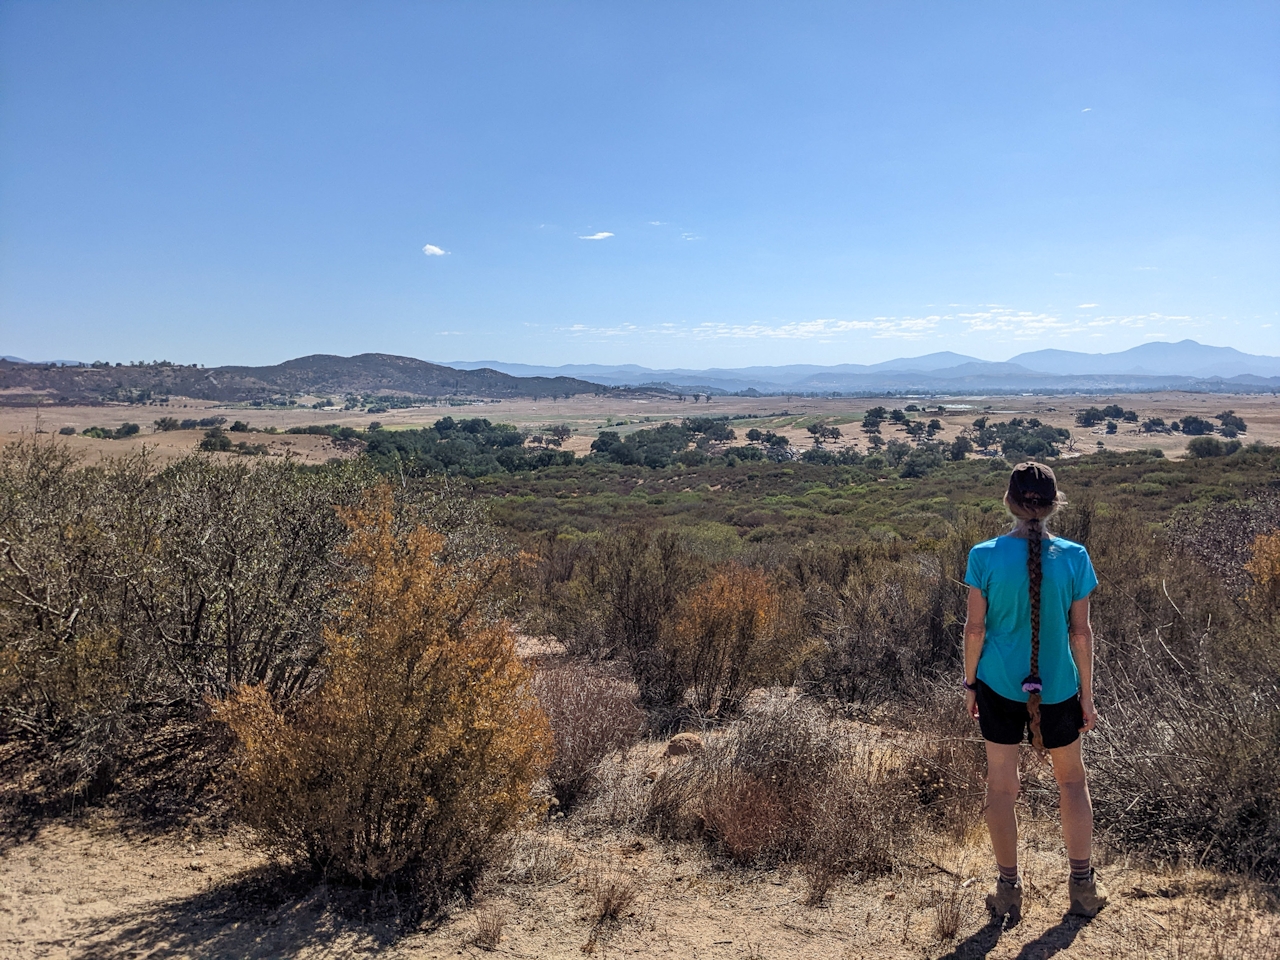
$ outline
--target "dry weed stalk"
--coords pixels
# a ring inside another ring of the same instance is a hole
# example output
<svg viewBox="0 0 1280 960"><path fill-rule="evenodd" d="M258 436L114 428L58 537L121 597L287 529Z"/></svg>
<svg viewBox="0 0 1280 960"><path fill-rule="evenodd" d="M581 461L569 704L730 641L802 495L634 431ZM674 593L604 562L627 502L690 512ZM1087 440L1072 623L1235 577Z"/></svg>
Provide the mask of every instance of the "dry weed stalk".
<svg viewBox="0 0 1280 960"><path fill-rule="evenodd" d="M599 927L605 924L619 922L636 901L639 891L633 879L615 868L597 868L588 872L586 879L587 890L591 899L591 919L594 926Z"/></svg>
<svg viewBox="0 0 1280 960"><path fill-rule="evenodd" d="M488 906L479 910L475 916L476 929L471 939L472 943L484 950L491 951L497 948L501 942L503 930L506 924L506 913L497 906Z"/></svg>
<svg viewBox="0 0 1280 960"><path fill-rule="evenodd" d="M933 934L935 939L944 943L955 940L958 936L964 913L964 902L961 889L957 887L938 897L934 907L934 915Z"/></svg>

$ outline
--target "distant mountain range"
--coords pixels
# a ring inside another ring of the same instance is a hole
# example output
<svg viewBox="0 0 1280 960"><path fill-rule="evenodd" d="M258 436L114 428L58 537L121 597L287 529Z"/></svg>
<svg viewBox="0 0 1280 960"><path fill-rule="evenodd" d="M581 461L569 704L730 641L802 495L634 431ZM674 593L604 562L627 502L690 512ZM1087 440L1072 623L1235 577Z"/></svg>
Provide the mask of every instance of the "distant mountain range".
<svg viewBox="0 0 1280 960"><path fill-rule="evenodd" d="M1006 362L991 362L949 351L870 364L760 366L739 368L686 369L655 369L632 365L568 365L549 367L491 361L448 363L459 369L491 368L519 376L573 376L612 386L658 386L715 393L755 391L763 394L896 391L900 392L978 393L987 392L1106 392L1169 389L1268 391L1280 390L1280 357L1250 355L1231 348L1205 346L1190 339L1174 343L1148 343L1118 353L1095 354L1049 349L1019 354Z"/></svg>
<svg viewBox="0 0 1280 960"><path fill-rule="evenodd" d="M761 366L725 369L654 369L633 365L574 364L552 367L492 361L439 364L387 354L363 354L352 357L313 355L265 367L150 364L129 366L77 365L64 361L31 363L10 357L0 358L0 403L131 401L154 395L172 395L227 402L280 400L299 396L340 397L346 394L396 394L419 397L465 397L488 398L565 396L626 387L682 393L839 394L914 393L948 394L1051 393L1108 393L1176 389L1216 392L1280 392L1280 359L1184 340L1177 343L1149 343L1118 353L1094 354L1048 349L1019 354L1006 362L992 362L947 351L871 364Z"/></svg>

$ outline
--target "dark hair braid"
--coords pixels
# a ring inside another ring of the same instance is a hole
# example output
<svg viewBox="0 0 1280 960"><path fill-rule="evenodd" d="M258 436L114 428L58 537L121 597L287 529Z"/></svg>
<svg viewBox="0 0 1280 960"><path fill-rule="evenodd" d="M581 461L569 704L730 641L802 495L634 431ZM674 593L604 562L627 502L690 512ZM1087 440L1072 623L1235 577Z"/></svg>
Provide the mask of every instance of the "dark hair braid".
<svg viewBox="0 0 1280 960"><path fill-rule="evenodd" d="M1023 683L1023 690L1029 694L1027 708L1029 716L1033 747L1042 754L1046 752L1041 731L1040 709L1042 694L1042 685L1039 672L1042 570L1042 520L1032 519L1027 522L1029 592L1031 639L1030 674Z"/></svg>

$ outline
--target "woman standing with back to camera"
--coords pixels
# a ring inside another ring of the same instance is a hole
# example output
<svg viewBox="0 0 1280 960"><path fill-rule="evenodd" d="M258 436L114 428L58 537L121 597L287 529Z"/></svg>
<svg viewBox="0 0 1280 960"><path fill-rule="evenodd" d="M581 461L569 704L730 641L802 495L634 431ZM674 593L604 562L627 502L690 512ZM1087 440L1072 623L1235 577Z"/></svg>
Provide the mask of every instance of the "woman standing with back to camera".
<svg viewBox="0 0 1280 960"><path fill-rule="evenodd" d="M1019 792L1019 753L1024 738L1029 738L1037 751L1049 754L1059 793L1063 834L1070 865L1070 914L1094 917L1107 901L1091 865L1092 809L1081 751L1081 734L1093 729L1097 716L1093 701L1092 639L1088 598L1098 581L1084 546L1049 534L1044 524L1064 503L1051 468L1031 461L1015 466L1003 501L1017 523L1012 531L971 548L965 582L969 585L968 614L964 632L964 684L967 709L979 722L988 757L986 816L999 875L986 904L994 915L1017 921L1021 916L1022 888L1018 870L1018 828L1014 805Z"/></svg>

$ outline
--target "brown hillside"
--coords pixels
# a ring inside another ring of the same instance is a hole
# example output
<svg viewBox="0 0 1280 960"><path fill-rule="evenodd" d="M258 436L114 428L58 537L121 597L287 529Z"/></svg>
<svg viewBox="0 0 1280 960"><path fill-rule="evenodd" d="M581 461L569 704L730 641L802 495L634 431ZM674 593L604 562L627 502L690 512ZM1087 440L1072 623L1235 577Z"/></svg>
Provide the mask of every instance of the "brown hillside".
<svg viewBox="0 0 1280 960"><path fill-rule="evenodd" d="M298 394L388 393L418 396L467 396L488 398L566 396L601 391L597 384L573 378L515 377L489 369L459 370L411 358L382 354L364 354L352 357L313 355L266 367L233 366L210 368L168 364L78 367L25 364L0 361L0 403L29 403L40 399L64 402L120 401L144 398L145 394L182 396L220 402L251 401Z"/></svg>

